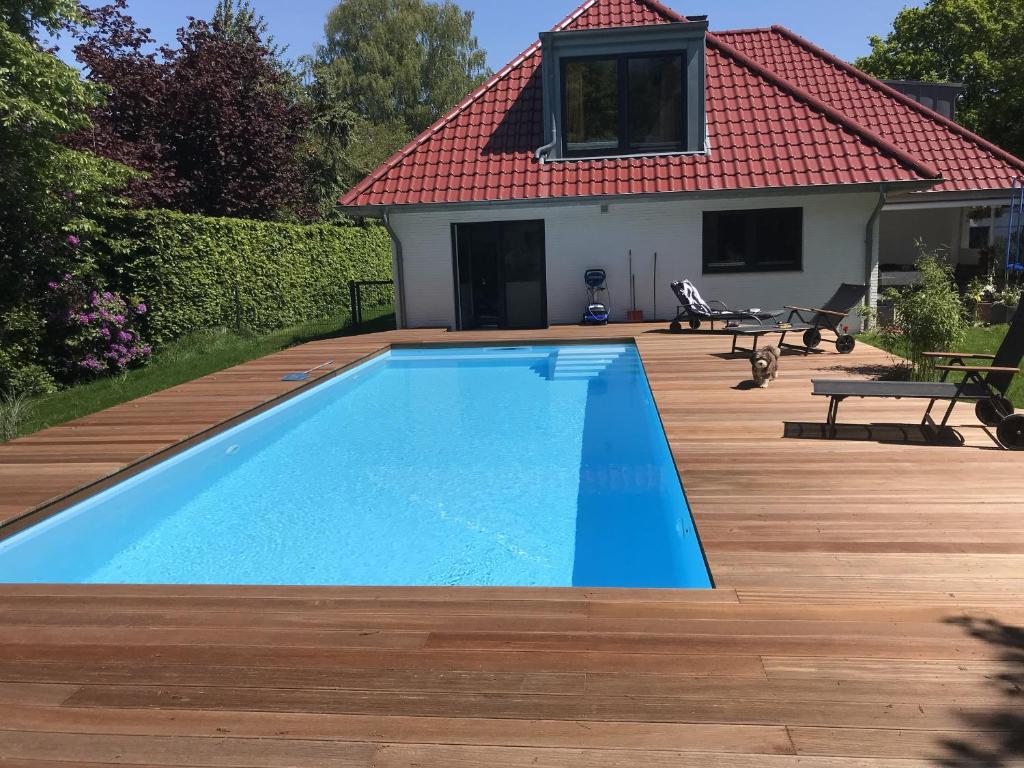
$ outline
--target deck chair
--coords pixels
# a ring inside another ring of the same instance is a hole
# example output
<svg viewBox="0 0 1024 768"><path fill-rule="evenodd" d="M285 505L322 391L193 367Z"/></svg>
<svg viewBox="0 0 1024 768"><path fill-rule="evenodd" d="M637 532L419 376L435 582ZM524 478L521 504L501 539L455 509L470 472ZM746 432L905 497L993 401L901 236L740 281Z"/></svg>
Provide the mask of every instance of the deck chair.
<svg viewBox="0 0 1024 768"><path fill-rule="evenodd" d="M705 321L709 321L713 331L715 322L745 321L759 325L765 321L771 320L783 314L785 309L773 310L751 309L738 310L730 309L723 301L714 299L705 302L695 286L688 280L671 282L671 287L679 302L675 319L670 324L670 331L681 331L684 320L693 331L699 329ZM718 308L711 307L716 304Z"/></svg>
<svg viewBox="0 0 1024 768"><path fill-rule="evenodd" d="M1024 451L1024 414L1015 414L1013 404L1007 397L1007 392L1024 358L1024 299L1022 299L1005 338L995 355L946 352L925 353L929 359L947 361L934 367L943 373L939 382L894 382L851 380L812 380L813 395L830 397L826 434L830 438L835 436L839 404L848 397L875 398L914 398L929 400L921 425L927 433L936 433L947 425L956 404L961 401L975 401L975 414L982 424L996 428L995 442L1003 448ZM942 420L936 423L932 417L934 407L938 401L950 401ZM963 374L960 381L949 381L950 374Z"/></svg>
<svg viewBox="0 0 1024 768"><path fill-rule="evenodd" d="M758 338L763 335L780 334L779 346L800 350L807 354L823 342L822 330L830 330L836 338L828 340L835 345L838 352L845 354L852 352L856 344L854 337L841 328L841 324L852 311L863 304L867 293L866 285L842 283L830 299L821 306L814 308L787 306L789 314L785 321L772 324L761 323L740 325L729 329L733 336L732 352L756 352ZM786 336L793 333L802 333L802 345L786 343ZM739 337L753 338L752 348L740 348L737 343Z"/></svg>

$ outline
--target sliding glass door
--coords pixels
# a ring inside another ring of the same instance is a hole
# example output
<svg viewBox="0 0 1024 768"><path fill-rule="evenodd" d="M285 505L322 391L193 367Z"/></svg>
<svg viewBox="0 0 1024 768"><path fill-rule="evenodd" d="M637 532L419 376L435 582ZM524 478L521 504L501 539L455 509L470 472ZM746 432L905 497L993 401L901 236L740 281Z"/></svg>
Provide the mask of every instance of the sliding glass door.
<svg viewBox="0 0 1024 768"><path fill-rule="evenodd" d="M456 307L459 329L490 328L530 328L547 327L545 268L544 225L542 220L525 221L493 222L453 225L455 256Z"/></svg>

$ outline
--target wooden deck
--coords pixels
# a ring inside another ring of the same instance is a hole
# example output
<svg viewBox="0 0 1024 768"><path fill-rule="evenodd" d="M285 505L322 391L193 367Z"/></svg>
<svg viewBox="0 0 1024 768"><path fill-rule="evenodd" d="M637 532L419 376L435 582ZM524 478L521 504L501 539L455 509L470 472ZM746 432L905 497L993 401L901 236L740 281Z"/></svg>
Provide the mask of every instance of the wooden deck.
<svg viewBox="0 0 1024 768"><path fill-rule="evenodd" d="M888 358L877 350L784 357L780 381L767 390L747 390L748 362L728 357L728 337L665 334L651 326L616 326L605 329L556 328L542 333L460 334L412 331L315 342L0 447L0 517L7 520L286 392L281 374L327 361L351 362L394 342L636 336L718 589L711 591L25 586L0 586L0 765L319 766L466 768L472 766L710 768L915 768L926 766L1024 767L1024 455L995 450L966 407L956 415L966 446L925 444L912 426L920 419L921 402L847 402L839 415L849 426L835 442L819 439L827 403L810 397L810 376L868 375Z"/></svg>

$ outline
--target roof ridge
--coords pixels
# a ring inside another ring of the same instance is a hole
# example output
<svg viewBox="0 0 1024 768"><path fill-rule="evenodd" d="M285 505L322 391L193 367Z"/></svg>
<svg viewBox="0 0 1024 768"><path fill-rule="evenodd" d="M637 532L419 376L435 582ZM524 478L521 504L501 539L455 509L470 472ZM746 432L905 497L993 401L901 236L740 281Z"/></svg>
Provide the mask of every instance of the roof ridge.
<svg viewBox="0 0 1024 768"><path fill-rule="evenodd" d="M941 174L938 170L871 130L861 125L847 115L814 96L726 42L715 34L708 32L705 39L708 43L746 68L751 70L799 100L804 102L833 121L841 125L926 179L941 180Z"/></svg>
<svg viewBox="0 0 1024 768"><path fill-rule="evenodd" d="M339 204L344 205L346 200L356 197L375 183L431 137L444 127L520 65L540 47L541 43L538 39L433 123L386 159L374 170L340 197ZM555 31L561 31L602 0L586 0L552 28ZM676 20L686 20L678 14L655 0L636 0L647 5L656 11Z"/></svg>
<svg viewBox="0 0 1024 768"><path fill-rule="evenodd" d="M726 35L747 34L757 32L761 32L768 33L772 31L771 27L748 27L746 28L738 28L722 30L718 30L712 33L718 35Z"/></svg>
<svg viewBox="0 0 1024 768"><path fill-rule="evenodd" d="M823 49L791 30L781 25L773 25L770 29L815 55L836 66L855 78L936 122L956 134L982 147L1020 170L1024 170L1024 161L949 118L929 108L856 67Z"/></svg>

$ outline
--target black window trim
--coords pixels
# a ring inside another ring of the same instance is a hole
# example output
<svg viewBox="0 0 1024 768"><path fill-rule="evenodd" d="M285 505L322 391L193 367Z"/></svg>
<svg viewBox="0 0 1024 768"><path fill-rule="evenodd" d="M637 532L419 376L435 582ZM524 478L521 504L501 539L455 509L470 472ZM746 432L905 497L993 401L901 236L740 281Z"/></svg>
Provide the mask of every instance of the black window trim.
<svg viewBox="0 0 1024 768"><path fill-rule="evenodd" d="M688 152L687 143L687 52L683 50L661 50L655 51L603 53L560 58L561 129L561 143L562 157L569 159L636 156L641 155L679 154ZM668 56L678 57L680 62L681 112L681 139L675 146L658 149L632 149L628 132L629 122L628 65L629 59L656 58ZM618 146L615 150L569 149L567 125L567 109L566 66L573 62L613 60L617 65L619 110L618 115Z"/></svg>
<svg viewBox="0 0 1024 768"><path fill-rule="evenodd" d="M709 275L748 274L791 272L804 272L804 264L805 206L776 206L763 208L706 210L702 212L702 231L701 252L702 274ZM751 255L747 254L747 260L741 265L732 265L710 266L708 260L707 215L720 214L766 213L772 211L799 211L799 251L794 260L783 262L752 262Z"/></svg>

